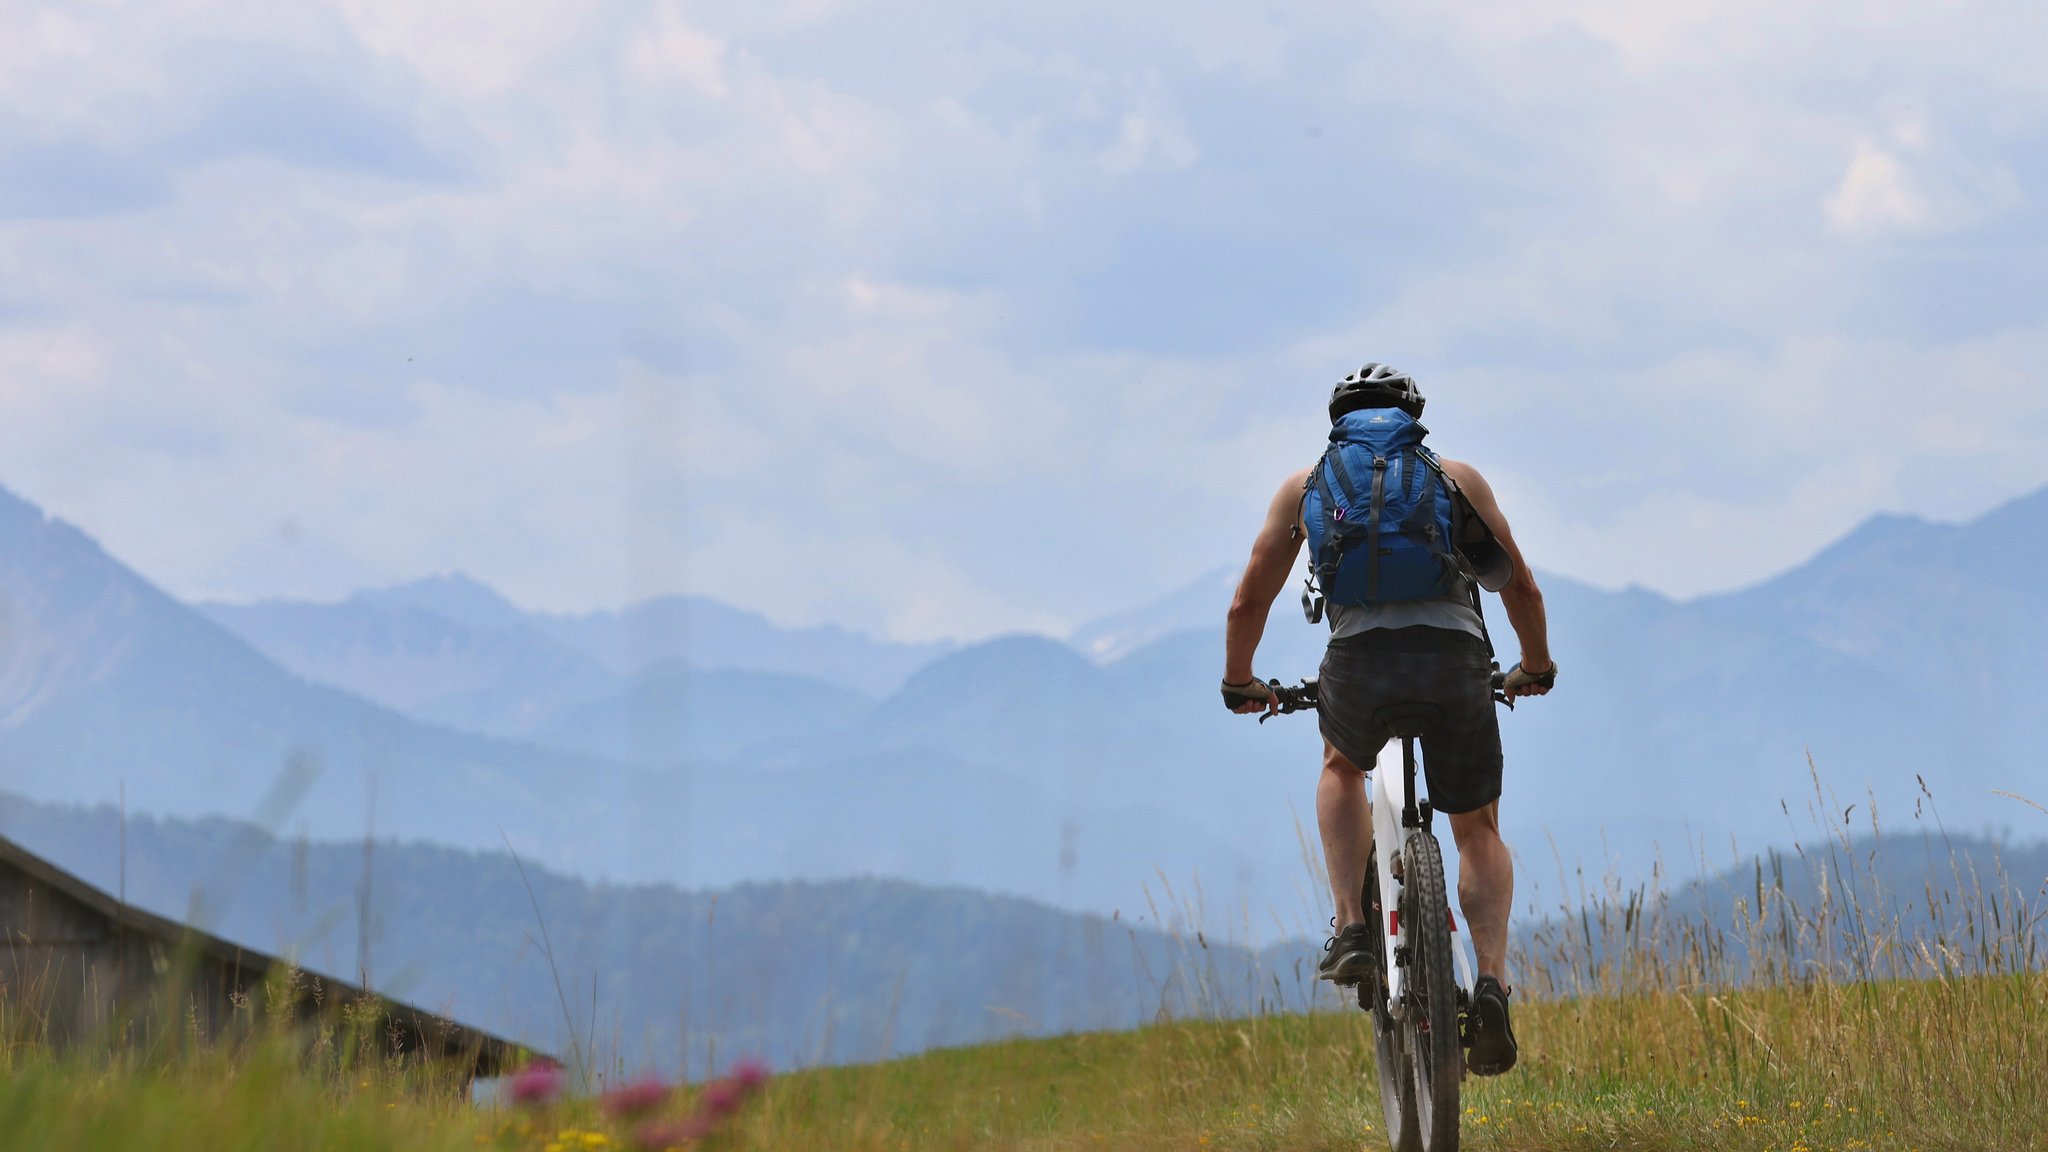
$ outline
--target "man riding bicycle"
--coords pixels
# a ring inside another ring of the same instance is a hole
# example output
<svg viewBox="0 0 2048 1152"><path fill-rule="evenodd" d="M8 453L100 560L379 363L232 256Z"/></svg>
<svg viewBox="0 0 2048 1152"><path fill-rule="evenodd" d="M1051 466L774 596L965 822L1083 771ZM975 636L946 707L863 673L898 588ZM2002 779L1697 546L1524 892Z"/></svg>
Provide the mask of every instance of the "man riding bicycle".
<svg viewBox="0 0 2048 1152"><path fill-rule="evenodd" d="M1337 914L1318 976L1340 985L1356 985L1369 969L1377 942L1361 901L1373 833L1363 773L1392 734L1371 719L1388 703L1433 704L1440 719L1420 737L1427 785L1435 810L1448 815L1460 859L1458 895L1476 957L1470 1070L1482 1075L1506 1072L1517 1059L1503 977L1514 868L1497 823L1503 756L1491 685L1493 660L1478 598L1478 585L1499 593L1520 644L1521 661L1505 678L1507 696L1545 695L1555 680L1542 595L1485 478L1468 464L1437 458L1421 446L1423 397L1411 377L1385 365L1369 364L1339 383L1331 395L1332 447L1319 464L1289 476L1274 496L1229 610L1223 695L1227 706L1243 715L1269 712L1279 702L1252 669L1269 612L1305 540L1311 545L1311 621L1327 606L1331 636L1320 674L1320 722L1325 748L1315 807Z"/></svg>

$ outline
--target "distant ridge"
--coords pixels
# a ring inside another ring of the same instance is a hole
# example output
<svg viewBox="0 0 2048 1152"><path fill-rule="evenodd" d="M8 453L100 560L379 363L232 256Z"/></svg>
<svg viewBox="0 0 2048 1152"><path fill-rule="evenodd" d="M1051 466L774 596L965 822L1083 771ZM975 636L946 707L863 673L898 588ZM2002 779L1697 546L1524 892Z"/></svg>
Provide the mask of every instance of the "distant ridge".
<svg viewBox="0 0 2048 1152"><path fill-rule="evenodd" d="M958 646L950 643L904 643L879 639L835 625L783 629L762 616L700 595L668 595L636 603L621 610L539 618L539 626L556 638L622 671L635 671L661 661L677 661L702 669L725 668L803 676L869 694L889 692L918 667Z"/></svg>
<svg viewBox="0 0 2048 1152"><path fill-rule="evenodd" d="M907 644L877 639L833 625L787 630L754 613L699 596L663 596L613 610L569 615L526 611L467 573L454 572L354 594L338 602L274 600L245 604L207 603L202 610L272 657L308 678L338 685L426 718L497 735L525 737L548 728L562 709L628 693L635 676L658 665L680 665L698 669L764 672L815 680L866 695L889 692L924 662L954 649L949 643ZM514 679L476 697L411 684L402 661L438 659L437 676L481 688L495 676Z"/></svg>
<svg viewBox="0 0 2048 1152"><path fill-rule="evenodd" d="M409 609L429 613L468 627L484 629L517 629L531 624L529 617L500 593L465 573L458 571L431 576L386 588L357 591L341 603L375 609Z"/></svg>
<svg viewBox="0 0 2048 1152"><path fill-rule="evenodd" d="M1215 569L1152 602L1095 619L1077 628L1069 642L1092 660L1102 663L1110 663L1174 632L1219 625L1223 620L1243 569L1227 566Z"/></svg>

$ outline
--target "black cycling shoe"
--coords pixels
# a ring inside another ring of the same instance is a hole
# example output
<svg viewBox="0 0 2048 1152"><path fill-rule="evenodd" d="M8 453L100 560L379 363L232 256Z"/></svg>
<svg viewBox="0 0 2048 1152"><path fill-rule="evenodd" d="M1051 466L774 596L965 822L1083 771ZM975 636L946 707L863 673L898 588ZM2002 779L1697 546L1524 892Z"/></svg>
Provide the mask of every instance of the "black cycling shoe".
<svg viewBox="0 0 2048 1152"><path fill-rule="evenodd" d="M1502 1074L1513 1068L1519 1051L1510 1024L1509 993L1493 976L1480 976L1477 981L1470 1000L1470 1030L1472 1041L1467 1057L1467 1068L1473 1075L1490 1076Z"/></svg>
<svg viewBox="0 0 2048 1152"><path fill-rule="evenodd" d="M1371 928L1367 923L1359 922L1347 925L1330 938L1325 947L1325 953L1319 965L1318 978L1330 981L1340 986L1357 985L1370 971L1371 959L1369 949L1379 946L1372 936Z"/></svg>

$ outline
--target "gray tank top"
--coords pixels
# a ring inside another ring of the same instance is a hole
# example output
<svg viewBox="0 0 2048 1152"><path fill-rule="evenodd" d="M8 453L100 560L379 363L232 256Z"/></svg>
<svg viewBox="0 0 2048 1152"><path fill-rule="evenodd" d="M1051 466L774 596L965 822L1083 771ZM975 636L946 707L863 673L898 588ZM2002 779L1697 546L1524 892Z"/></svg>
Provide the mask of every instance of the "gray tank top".
<svg viewBox="0 0 2048 1152"><path fill-rule="evenodd" d="M1470 581L1461 578L1450 592L1437 598L1364 605L1329 605L1327 615L1333 641L1377 629L1394 629L1420 626L1462 631L1484 640L1485 634L1483 624L1472 603Z"/></svg>

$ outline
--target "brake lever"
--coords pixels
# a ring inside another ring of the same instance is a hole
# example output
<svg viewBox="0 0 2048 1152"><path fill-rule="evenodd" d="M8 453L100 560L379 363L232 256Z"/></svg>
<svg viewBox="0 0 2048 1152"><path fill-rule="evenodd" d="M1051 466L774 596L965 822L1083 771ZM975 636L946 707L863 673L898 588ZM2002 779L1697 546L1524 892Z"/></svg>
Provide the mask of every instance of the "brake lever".
<svg viewBox="0 0 2048 1152"><path fill-rule="evenodd" d="M1262 724L1276 714L1287 714L1297 709L1281 693L1281 683L1276 677L1268 681L1268 686L1273 695L1277 708L1270 708L1259 716L1258 722Z"/></svg>

